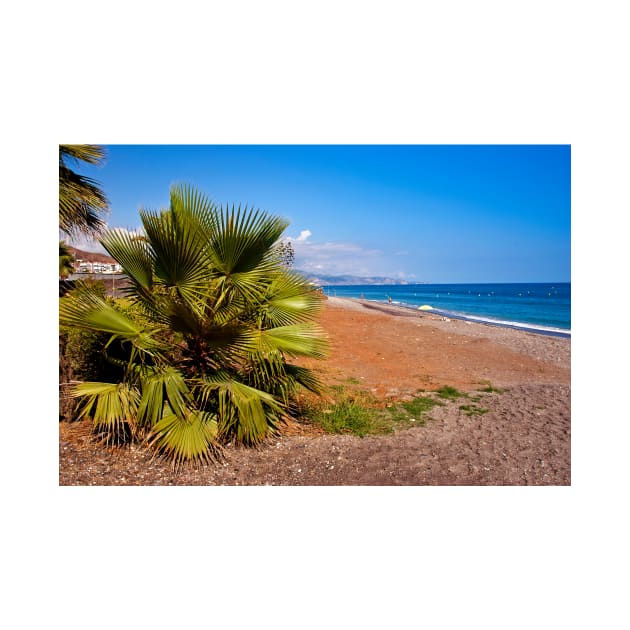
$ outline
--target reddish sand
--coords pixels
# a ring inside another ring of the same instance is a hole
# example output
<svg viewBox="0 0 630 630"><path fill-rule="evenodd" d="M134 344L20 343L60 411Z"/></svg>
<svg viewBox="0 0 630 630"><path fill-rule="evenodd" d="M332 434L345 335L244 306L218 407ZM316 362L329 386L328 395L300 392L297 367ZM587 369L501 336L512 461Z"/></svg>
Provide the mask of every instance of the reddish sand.
<svg viewBox="0 0 630 630"><path fill-rule="evenodd" d="M490 381L492 385L501 387L519 384L570 384L570 340L511 329L447 319L423 312L338 298L329 298L320 320L331 341L331 356L323 366L318 362L310 361L302 363L320 371L325 381L346 380L350 377L361 379L376 395L395 397L422 389L430 390L449 385L467 391L478 388L481 383Z"/></svg>

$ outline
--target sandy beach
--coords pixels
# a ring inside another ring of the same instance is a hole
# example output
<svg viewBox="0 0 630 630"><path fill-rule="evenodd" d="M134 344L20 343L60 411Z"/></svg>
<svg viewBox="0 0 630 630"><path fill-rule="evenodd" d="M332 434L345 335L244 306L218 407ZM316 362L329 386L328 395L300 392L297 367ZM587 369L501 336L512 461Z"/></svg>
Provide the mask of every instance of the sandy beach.
<svg viewBox="0 0 630 630"><path fill-rule="evenodd" d="M348 384L369 392L384 404L412 399L420 390L431 391L447 385L465 392L476 392L488 385L501 390L483 394L484 415L469 416L461 412L461 403L451 402L432 410L427 425L380 436L323 435L296 424L258 449L226 448L225 461L202 467L189 467L175 474L168 463L157 460L140 445L111 450L92 441L88 423L60 423L60 485L552 485L571 485L570 411L571 400L570 339L456 320L449 320L433 314L344 298L328 298L319 321L330 339L331 353L328 360L301 362L316 370L325 385Z"/></svg>

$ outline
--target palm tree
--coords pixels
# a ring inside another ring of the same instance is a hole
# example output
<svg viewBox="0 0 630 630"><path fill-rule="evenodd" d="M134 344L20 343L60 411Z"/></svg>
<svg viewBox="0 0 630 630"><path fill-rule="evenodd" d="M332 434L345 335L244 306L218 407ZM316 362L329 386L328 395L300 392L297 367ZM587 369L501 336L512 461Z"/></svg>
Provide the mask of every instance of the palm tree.
<svg viewBox="0 0 630 630"><path fill-rule="evenodd" d="M98 183L90 178L80 175L70 168L72 162L84 162L97 165L102 163L105 157L105 150L97 145L59 145L59 226L62 231L69 236L81 234L90 237L98 236L106 226L100 215L108 209L109 203Z"/></svg>
<svg viewBox="0 0 630 630"><path fill-rule="evenodd" d="M66 279L74 270L73 268L74 258L65 242L61 241L59 243L59 275L60 279Z"/></svg>
<svg viewBox="0 0 630 630"><path fill-rule="evenodd" d="M91 415L96 427L114 440L126 436L145 436L151 444L177 461L210 458L219 444L229 441L255 445L276 429L279 423L290 415L292 396L300 384L316 392L318 383L310 371L288 362L294 356L324 357L328 344L314 320L322 300L305 279L286 268L275 246L288 223L258 210L219 208L191 187L172 187L169 209L161 212L140 211L144 235L115 228L100 239L107 252L121 264L130 281L124 301L109 301L85 291L74 292L61 300L60 317L62 325L109 333L107 352L120 370L120 380L107 383L82 383L75 386L74 394L84 400L80 416Z"/></svg>

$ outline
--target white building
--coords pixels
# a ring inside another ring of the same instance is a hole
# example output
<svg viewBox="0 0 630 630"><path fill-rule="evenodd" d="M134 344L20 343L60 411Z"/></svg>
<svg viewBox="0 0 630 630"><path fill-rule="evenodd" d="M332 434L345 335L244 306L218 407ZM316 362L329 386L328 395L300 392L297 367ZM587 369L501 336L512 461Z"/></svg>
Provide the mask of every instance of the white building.
<svg viewBox="0 0 630 630"><path fill-rule="evenodd" d="M122 268L120 264L116 263L109 263L85 261L78 258L75 262L75 267L78 273L92 273L109 274L122 273Z"/></svg>

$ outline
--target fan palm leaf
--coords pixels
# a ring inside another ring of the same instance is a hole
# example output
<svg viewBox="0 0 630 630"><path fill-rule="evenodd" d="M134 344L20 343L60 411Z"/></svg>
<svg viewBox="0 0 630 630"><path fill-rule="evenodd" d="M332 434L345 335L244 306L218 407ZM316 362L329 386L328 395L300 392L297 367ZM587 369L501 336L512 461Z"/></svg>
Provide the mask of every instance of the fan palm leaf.
<svg viewBox="0 0 630 630"><path fill-rule="evenodd" d="M322 359L326 357L328 345L321 328L309 322L284 326L280 326L260 331L258 337L258 349L262 352L271 352L278 351L293 356L302 356Z"/></svg>
<svg viewBox="0 0 630 630"><path fill-rule="evenodd" d="M150 354L159 352L163 345L156 339L155 334L156 329L148 329L138 322L115 308L101 297L88 291L73 291L60 300L59 313L60 325L107 333L122 340L131 342L137 349Z"/></svg>
<svg viewBox="0 0 630 630"><path fill-rule="evenodd" d="M106 431L108 440L116 440L124 431L127 426L132 432L135 430L137 411L140 396L137 388L125 382L115 383L82 382L71 387L70 392L73 397L79 397L83 399L79 414L79 419L89 414L93 419L94 425L100 429Z"/></svg>
<svg viewBox="0 0 630 630"><path fill-rule="evenodd" d="M186 215L190 221L194 222L203 233L207 235L214 233L217 229L218 213L217 206L203 194L192 186L179 184L171 187L170 194L170 198L171 210L182 215Z"/></svg>
<svg viewBox="0 0 630 630"><path fill-rule="evenodd" d="M116 228L105 233L100 240L101 243L106 250L122 267L124 272L132 282L137 290L141 292L150 292L153 285L153 263L150 248L145 237L136 232L131 232L124 229Z"/></svg>
<svg viewBox="0 0 630 630"><path fill-rule="evenodd" d="M262 211L232 206L231 210L227 208L220 208L217 228L210 244L210 250L213 256L213 262L223 275L230 276L235 273L242 273L250 271L261 271L260 266L269 269L269 265L263 265L271 262L273 246L289 223L278 217L271 216Z"/></svg>
<svg viewBox="0 0 630 630"><path fill-rule="evenodd" d="M154 425L148 442L172 458L175 465L191 460L208 460L212 457L218 432L218 425L215 417L207 412L196 410L191 410L183 418L174 413L165 415Z"/></svg>
<svg viewBox="0 0 630 630"><path fill-rule="evenodd" d="M260 302L266 283L278 264L272 248L288 224L283 220L260 211L239 208L221 209L218 219L217 228L208 245L208 257L218 279L219 293L216 307L235 298L241 298L249 303Z"/></svg>
<svg viewBox="0 0 630 630"><path fill-rule="evenodd" d="M242 371L242 375L247 384L255 388L270 393L284 404L288 406L291 395L295 392L298 382L287 373L284 357L279 351L271 353L255 353L250 356L250 360L246 368Z"/></svg>
<svg viewBox="0 0 630 630"><path fill-rule="evenodd" d="M322 387L321 383L312 371L306 368L299 366L288 364L285 367L287 375L293 379L298 384L304 387L315 394L320 394Z"/></svg>
<svg viewBox="0 0 630 630"><path fill-rule="evenodd" d="M105 223L101 217L102 213L108 209L109 203L104 193L100 188L98 182L77 173L70 168L69 162L86 162L92 164L100 164L106 155L103 148L97 145L59 145L59 228L68 235L82 234L92 236L99 234L105 228Z"/></svg>
<svg viewBox="0 0 630 630"><path fill-rule="evenodd" d="M202 234L195 223L171 211L157 212L141 211L140 215L153 255L154 270L158 279L167 286L180 288L205 283L208 273L205 267L205 245Z"/></svg>
<svg viewBox="0 0 630 630"><path fill-rule="evenodd" d="M274 430L284 410L283 405L270 393L257 389L239 381L222 372L212 376L207 376L196 381L196 389L203 404L208 404L208 401L218 398L217 414L219 431L224 436L233 437L239 442L250 445L257 444L267 436L269 432Z"/></svg>
<svg viewBox="0 0 630 630"><path fill-rule="evenodd" d="M322 299L309 282L297 274L288 272L280 272L274 276L272 282L268 285L264 301L260 311L262 318L261 325L265 327L284 326L313 320L322 307Z"/></svg>

